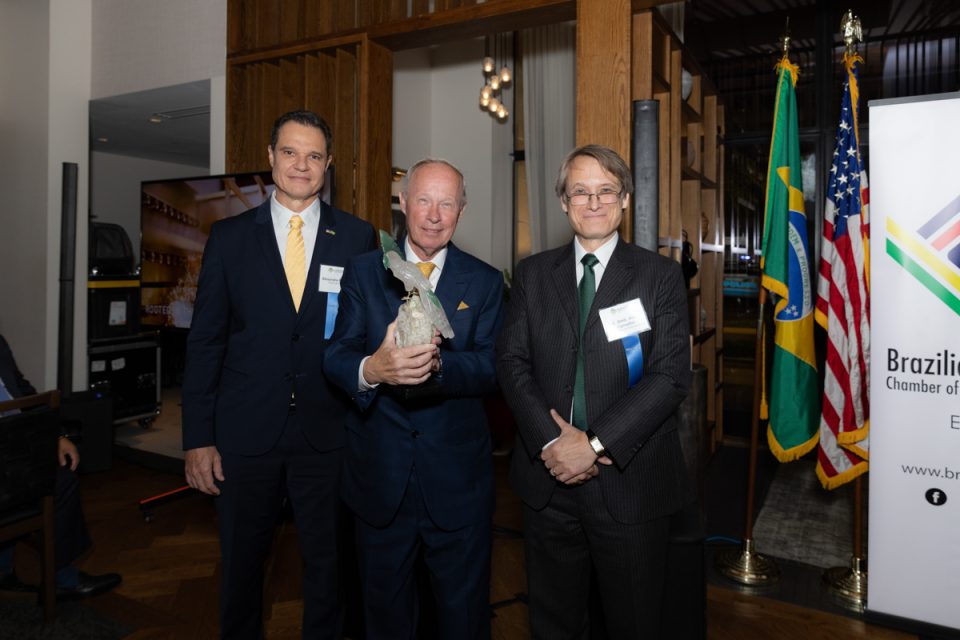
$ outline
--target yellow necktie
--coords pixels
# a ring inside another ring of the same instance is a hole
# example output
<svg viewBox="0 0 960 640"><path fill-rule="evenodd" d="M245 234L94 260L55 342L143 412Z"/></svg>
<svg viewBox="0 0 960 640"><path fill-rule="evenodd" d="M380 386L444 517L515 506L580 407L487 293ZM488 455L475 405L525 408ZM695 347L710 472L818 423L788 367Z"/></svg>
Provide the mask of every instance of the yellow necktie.
<svg viewBox="0 0 960 640"><path fill-rule="evenodd" d="M287 279L296 310L299 310L305 286L306 275L304 242L301 230L304 220L298 215L293 215L290 220L290 225L285 252L284 266Z"/></svg>
<svg viewBox="0 0 960 640"><path fill-rule="evenodd" d="M430 280L430 276L437 265L431 262L418 262L417 267L428 281Z"/></svg>

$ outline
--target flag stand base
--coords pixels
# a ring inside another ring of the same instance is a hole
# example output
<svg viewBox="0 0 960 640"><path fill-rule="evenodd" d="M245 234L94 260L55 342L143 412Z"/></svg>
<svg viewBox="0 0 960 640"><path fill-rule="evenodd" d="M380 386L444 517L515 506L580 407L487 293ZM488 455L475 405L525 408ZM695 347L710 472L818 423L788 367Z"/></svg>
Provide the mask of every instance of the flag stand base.
<svg viewBox="0 0 960 640"><path fill-rule="evenodd" d="M716 556L716 565L720 573L731 580L750 586L757 586L775 584L779 579L779 569L772 559L756 552L754 548L754 541L750 539L744 539L740 550L723 552Z"/></svg>
<svg viewBox="0 0 960 640"><path fill-rule="evenodd" d="M838 605L857 613L862 613L865 609L867 590L867 572L862 559L854 556L851 561L851 567L835 567L825 570L823 576L823 583L828 592L834 597Z"/></svg>

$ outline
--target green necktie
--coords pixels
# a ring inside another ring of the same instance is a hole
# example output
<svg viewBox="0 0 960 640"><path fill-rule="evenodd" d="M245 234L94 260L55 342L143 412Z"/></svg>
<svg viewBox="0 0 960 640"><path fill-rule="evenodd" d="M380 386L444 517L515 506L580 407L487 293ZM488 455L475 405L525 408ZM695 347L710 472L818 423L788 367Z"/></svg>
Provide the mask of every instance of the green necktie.
<svg viewBox="0 0 960 640"><path fill-rule="evenodd" d="M584 331L586 323L596 292L596 282L594 267L600 262L594 254L589 253L584 255L581 261L584 267L583 275L579 284L579 344L574 392L573 411L573 425L583 430L588 429L586 406L584 372Z"/></svg>

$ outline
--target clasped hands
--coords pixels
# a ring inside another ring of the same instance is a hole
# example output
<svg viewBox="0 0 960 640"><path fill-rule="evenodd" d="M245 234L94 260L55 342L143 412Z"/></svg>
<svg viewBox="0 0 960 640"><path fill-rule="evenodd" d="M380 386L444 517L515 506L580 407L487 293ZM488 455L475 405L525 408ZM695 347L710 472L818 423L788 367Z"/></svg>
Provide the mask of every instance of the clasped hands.
<svg viewBox="0 0 960 640"><path fill-rule="evenodd" d="M386 334L380 346L363 364L363 379L370 385L382 383L393 385L415 385L423 383L434 373L440 370L440 359L439 346L441 339L437 331L431 343L404 347L397 346L395 334L397 321L395 320L387 326Z"/></svg>
<svg viewBox="0 0 960 640"><path fill-rule="evenodd" d="M600 473L597 464L612 465L612 460L606 456L598 457L589 443L585 432L575 427L560 417L556 410L551 409L550 414L561 431L560 436L549 444L542 452L540 457L551 474L556 480L569 485L580 485L596 476Z"/></svg>

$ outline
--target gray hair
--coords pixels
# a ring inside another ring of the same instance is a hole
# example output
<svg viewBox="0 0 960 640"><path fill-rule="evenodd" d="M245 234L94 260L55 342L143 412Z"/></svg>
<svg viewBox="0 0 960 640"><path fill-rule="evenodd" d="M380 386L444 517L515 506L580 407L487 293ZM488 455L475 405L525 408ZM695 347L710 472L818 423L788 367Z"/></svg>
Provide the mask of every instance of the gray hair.
<svg viewBox="0 0 960 640"><path fill-rule="evenodd" d="M615 151L602 145L588 144L576 148L567 155L561 166L555 188L557 196L562 199L566 200L566 183L570 168L576 158L581 157L590 157L596 160L604 171L614 177L620 184L621 188L620 197L633 193L634 188L631 171L628 165Z"/></svg>

